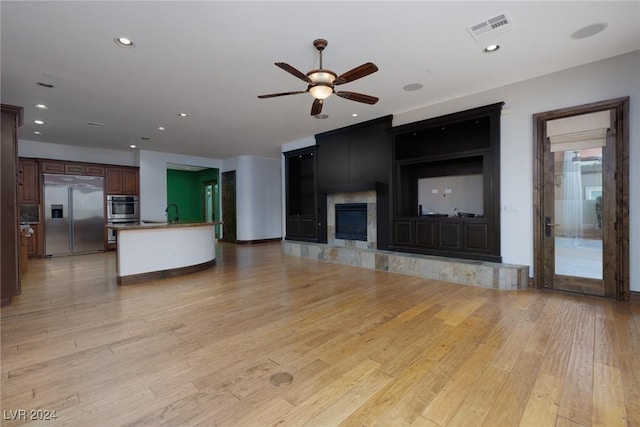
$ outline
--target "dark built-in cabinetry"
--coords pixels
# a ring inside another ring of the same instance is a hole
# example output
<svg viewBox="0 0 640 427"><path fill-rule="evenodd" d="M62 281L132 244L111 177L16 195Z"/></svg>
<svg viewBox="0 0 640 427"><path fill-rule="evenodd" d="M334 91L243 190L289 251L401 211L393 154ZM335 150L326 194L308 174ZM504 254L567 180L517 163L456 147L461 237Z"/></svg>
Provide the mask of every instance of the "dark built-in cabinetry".
<svg viewBox="0 0 640 427"><path fill-rule="evenodd" d="M327 194L376 190L377 205L377 248L430 255L500 262L500 116L503 103L497 103L460 112L391 128L392 115L317 135L315 146L285 153L287 214L286 239L327 243Z"/></svg>
<svg viewBox="0 0 640 427"><path fill-rule="evenodd" d="M318 204L317 181L317 159L315 146L285 153L286 185L286 239L304 241L318 241Z"/></svg>
<svg viewBox="0 0 640 427"><path fill-rule="evenodd" d="M286 173L286 200L287 210L286 239L327 243L327 195L334 193L345 193L367 191L377 191L377 216L378 220L377 247L384 250L389 242L389 221L390 217L389 188L392 166L390 129L392 116L387 116L377 119L316 135L316 146L284 153Z"/></svg>
<svg viewBox="0 0 640 427"><path fill-rule="evenodd" d="M499 207L500 121L502 102L457 113L400 126L393 129L393 151L394 169L392 237L391 249L399 251L500 262L500 211Z"/></svg>

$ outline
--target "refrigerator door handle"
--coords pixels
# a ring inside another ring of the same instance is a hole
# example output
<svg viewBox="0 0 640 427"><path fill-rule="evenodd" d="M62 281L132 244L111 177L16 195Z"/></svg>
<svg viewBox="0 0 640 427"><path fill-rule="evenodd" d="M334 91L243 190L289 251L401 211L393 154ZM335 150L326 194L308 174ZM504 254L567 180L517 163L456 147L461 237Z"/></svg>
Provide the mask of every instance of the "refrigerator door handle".
<svg viewBox="0 0 640 427"><path fill-rule="evenodd" d="M73 213L74 212L73 207L73 187L69 186L68 189L68 209L70 221L69 228L69 251L73 253L74 245L74 234Z"/></svg>

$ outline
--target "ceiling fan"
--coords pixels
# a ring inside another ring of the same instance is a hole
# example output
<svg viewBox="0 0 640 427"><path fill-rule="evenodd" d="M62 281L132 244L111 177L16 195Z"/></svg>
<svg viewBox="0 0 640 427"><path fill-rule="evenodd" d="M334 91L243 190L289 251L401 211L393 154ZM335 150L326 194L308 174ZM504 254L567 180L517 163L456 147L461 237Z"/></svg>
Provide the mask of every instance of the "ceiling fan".
<svg viewBox="0 0 640 427"><path fill-rule="evenodd" d="M307 89L303 91L297 91L260 95L257 97L261 99L305 93L310 93L314 98L311 110L311 115L315 116L321 113L324 100L334 93L341 98L372 105L378 101L377 97L367 95L348 91L335 91L334 87L340 85L356 80L378 71L377 66L370 62L361 65L338 76L337 74L328 69L323 69L322 60L322 53L328 42L324 39L315 39L313 44L319 53L319 69L312 70L305 74L288 64L283 62L276 62L275 65L307 83L308 85Z"/></svg>

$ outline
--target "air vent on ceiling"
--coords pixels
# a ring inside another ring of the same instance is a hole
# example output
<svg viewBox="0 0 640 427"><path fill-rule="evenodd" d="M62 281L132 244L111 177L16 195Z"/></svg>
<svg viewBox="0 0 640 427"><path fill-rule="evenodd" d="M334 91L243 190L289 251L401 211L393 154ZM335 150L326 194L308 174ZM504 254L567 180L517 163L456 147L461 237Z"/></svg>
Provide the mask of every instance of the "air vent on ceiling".
<svg viewBox="0 0 640 427"><path fill-rule="evenodd" d="M496 35L501 34L514 28L513 22L508 13L505 11L493 17L480 22L467 28L472 37L477 41L480 41Z"/></svg>
<svg viewBox="0 0 640 427"><path fill-rule="evenodd" d="M104 124L95 122L88 121L85 123L89 126L94 127L102 127L106 126Z"/></svg>

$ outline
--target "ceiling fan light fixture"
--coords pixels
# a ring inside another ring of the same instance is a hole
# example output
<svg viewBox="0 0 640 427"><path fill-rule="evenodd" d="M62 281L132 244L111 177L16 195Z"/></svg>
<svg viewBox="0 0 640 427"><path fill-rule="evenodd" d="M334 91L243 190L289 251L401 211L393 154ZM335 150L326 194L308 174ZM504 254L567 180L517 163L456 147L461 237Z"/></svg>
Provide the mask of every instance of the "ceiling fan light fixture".
<svg viewBox="0 0 640 427"><path fill-rule="evenodd" d="M321 83L317 83L309 88L309 93L316 99L324 100L330 96L333 92L333 88L329 84Z"/></svg>

